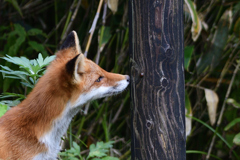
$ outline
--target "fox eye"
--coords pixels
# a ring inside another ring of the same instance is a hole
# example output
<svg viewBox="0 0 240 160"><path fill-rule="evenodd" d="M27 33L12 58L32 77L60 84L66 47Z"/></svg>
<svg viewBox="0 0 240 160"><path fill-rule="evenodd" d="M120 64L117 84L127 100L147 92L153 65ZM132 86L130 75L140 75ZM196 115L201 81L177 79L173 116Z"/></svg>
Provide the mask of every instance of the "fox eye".
<svg viewBox="0 0 240 160"><path fill-rule="evenodd" d="M100 82L103 78L103 76L101 76L94 82Z"/></svg>

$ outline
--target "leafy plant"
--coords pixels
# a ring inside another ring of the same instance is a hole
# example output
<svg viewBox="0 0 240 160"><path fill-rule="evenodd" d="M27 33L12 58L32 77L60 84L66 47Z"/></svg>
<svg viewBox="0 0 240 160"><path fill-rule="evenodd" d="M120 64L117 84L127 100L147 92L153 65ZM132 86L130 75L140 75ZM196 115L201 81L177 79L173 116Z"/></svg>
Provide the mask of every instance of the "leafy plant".
<svg viewBox="0 0 240 160"><path fill-rule="evenodd" d="M75 142L73 142L73 146L69 149L64 151L65 152L60 152L59 155L60 155L62 160L78 160L80 158L82 160L83 160L83 159L80 153L81 149L80 151L80 146Z"/></svg>
<svg viewBox="0 0 240 160"><path fill-rule="evenodd" d="M30 53L34 51L39 52L40 52L45 56L47 56L47 53L45 49L44 48L43 44L41 44L37 42L32 40L32 37L35 36L40 35L44 37L48 37L47 36L42 30L35 28L29 29L31 30L26 31L25 28L18 24L13 24L13 30L9 32L9 27L7 26L2 26L1 30L5 32L1 38L1 40L7 40L8 44L4 46L4 50L0 52L0 54L7 54L13 56L17 55L18 52L21 47L25 47L26 49L25 48L24 52Z"/></svg>
<svg viewBox="0 0 240 160"><path fill-rule="evenodd" d="M97 144L91 144L89 150L90 150L89 154L86 159L87 160L118 160L118 158L112 157L107 155L107 152L109 152L109 149L112 148L113 141L110 141L105 143L103 142L97 142ZM80 158L81 160L85 159L81 156L80 151L80 146L75 142L73 142L73 146L69 149L63 152L60 152L59 155L61 156L62 160L78 160Z"/></svg>
<svg viewBox="0 0 240 160"><path fill-rule="evenodd" d="M1 58L3 59L19 66L19 70L15 71L6 66L4 66L0 65L2 69L0 72L3 73L3 77L5 78L20 79L22 84L27 87L33 88L35 84L36 84L38 80L43 74L44 67L48 65L55 57L56 56L45 57L47 58L43 59L42 54L39 53L38 58L33 60L30 60L24 57L12 57L8 55L6 55L6 57Z"/></svg>
<svg viewBox="0 0 240 160"><path fill-rule="evenodd" d="M9 109L8 105L4 104L5 103L0 103L0 117L4 115L7 110Z"/></svg>
<svg viewBox="0 0 240 160"><path fill-rule="evenodd" d="M115 158L107 156L108 149L111 148L113 143L115 142L111 141L105 143L101 142L97 142L96 146L95 144L91 144L90 146L90 150L89 154L87 158L88 159L95 157L102 158L104 157L105 159L107 158L111 158L116 159L118 158Z"/></svg>

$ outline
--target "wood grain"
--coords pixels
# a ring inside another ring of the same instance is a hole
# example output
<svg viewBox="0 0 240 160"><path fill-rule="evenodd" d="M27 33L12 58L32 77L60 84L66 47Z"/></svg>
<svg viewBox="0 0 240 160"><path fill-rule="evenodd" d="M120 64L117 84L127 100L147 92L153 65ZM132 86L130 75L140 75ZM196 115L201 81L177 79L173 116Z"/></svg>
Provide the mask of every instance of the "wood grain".
<svg viewBox="0 0 240 160"><path fill-rule="evenodd" d="M132 150L132 159L141 160L182 160L186 159L185 150L185 120L184 87L183 46L183 0L129 0L129 6L130 50L131 84L131 99L132 121Z"/></svg>

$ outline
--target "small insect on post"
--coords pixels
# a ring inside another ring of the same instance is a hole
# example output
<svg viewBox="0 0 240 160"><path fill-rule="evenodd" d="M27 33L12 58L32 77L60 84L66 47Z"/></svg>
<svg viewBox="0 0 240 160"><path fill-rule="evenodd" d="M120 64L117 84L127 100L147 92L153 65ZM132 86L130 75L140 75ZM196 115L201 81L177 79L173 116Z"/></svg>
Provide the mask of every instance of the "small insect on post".
<svg viewBox="0 0 240 160"><path fill-rule="evenodd" d="M185 125L184 82L184 72L183 61L184 57L183 22L183 0L129 0L130 54L131 84L132 135L131 146L132 160L182 160L186 159L185 144Z"/></svg>

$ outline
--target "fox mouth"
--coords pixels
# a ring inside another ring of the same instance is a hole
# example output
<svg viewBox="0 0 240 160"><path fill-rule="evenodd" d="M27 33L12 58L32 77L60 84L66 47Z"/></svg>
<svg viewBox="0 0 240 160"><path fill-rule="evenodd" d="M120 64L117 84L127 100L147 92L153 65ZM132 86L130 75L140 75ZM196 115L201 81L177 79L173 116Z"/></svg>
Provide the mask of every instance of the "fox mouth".
<svg viewBox="0 0 240 160"><path fill-rule="evenodd" d="M129 84L130 83L126 84L122 84L120 83L117 85L112 87L113 90L112 90L108 92L103 95L104 97L116 95L125 91L126 89L127 91L127 88Z"/></svg>
<svg viewBox="0 0 240 160"><path fill-rule="evenodd" d="M106 97L109 96L113 96L121 93L127 89L125 89L121 91L114 91L106 93L102 96Z"/></svg>

